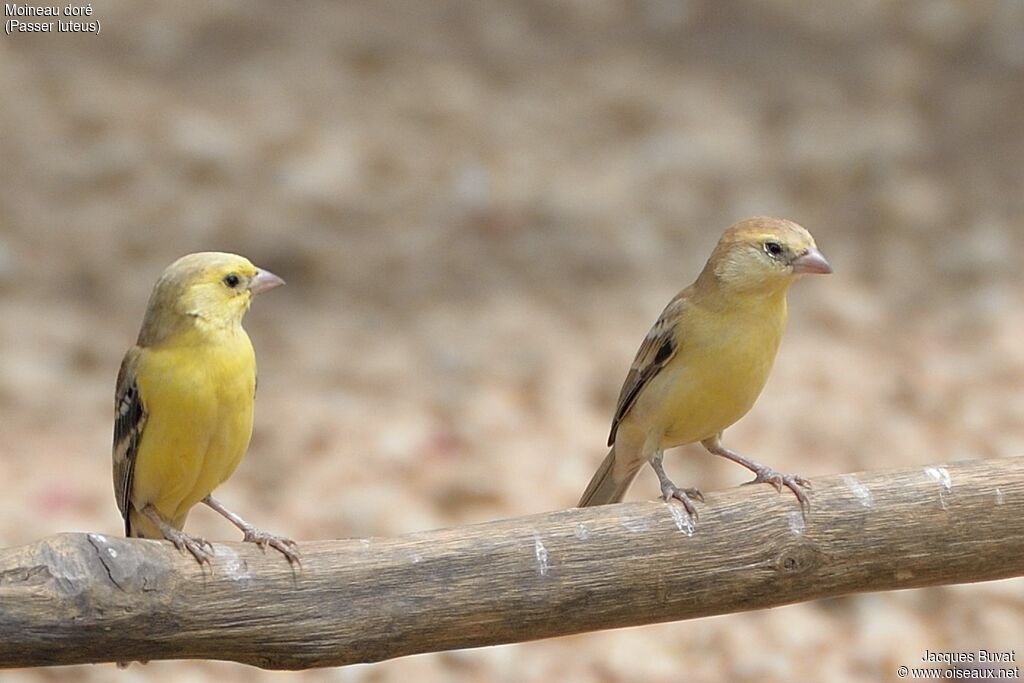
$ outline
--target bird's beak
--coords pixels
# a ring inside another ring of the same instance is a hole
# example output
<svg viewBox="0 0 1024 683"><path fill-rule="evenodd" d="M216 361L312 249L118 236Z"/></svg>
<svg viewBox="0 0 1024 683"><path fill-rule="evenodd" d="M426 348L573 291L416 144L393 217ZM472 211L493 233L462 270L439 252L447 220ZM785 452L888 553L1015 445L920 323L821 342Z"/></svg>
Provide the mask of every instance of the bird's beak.
<svg viewBox="0 0 1024 683"><path fill-rule="evenodd" d="M794 274L829 274L834 271L828 261L817 248L813 247L791 262Z"/></svg>
<svg viewBox="0 0 1024 683"><path fill-rule="evenodd" d="M250 282L249 289L253 295L256 295L285 284L283 279L269 271L263 270L258 270L256 275Z"/></svg>

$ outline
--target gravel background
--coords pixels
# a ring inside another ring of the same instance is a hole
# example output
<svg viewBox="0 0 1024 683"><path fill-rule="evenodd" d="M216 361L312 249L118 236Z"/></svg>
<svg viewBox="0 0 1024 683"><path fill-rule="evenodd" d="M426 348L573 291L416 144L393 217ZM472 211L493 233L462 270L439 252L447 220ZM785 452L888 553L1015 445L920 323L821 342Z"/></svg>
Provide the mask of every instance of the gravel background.
<svg viewBox="0 0 1024 683"><path fill-rule="evenodd" d="M261 363L257 424L249 456L218 497L263 526L303 539L394 534L567 507L574 503L600 459L615 398L635 348L667 300L695 276L722 228L749 214L778 214L808 226L836 268L835 276L802 281L792 292L790 326L768 388L753 411L727 434L732 446L781 469L814 475L1024 453L1024 41L1024 3L1013 0L879 2L582 0L284 3L215 1L167 3L93 2L102 33L0 36L0 545L11 546L67 529L119 533L109 469L113 382L121 356L134 339L150 289L161 269L182 253L206 249L235 250L288 279L288 286L258 301L246 320ZM1020 580L989 584L860 596L760 612L301 674L267 673L225 663L156 662L117 674L117 680L560 681L880 681L929 650L1023 649L1024 609ZM677 481L709 490L737 485L746 471L688 448L666 460ZM5 673L4 681L102 681L116 675L108 665ZM200 509L188 528L214 539L236 539L234 529ZM654 498L656 479L645 471L630 497Z"/></svg>

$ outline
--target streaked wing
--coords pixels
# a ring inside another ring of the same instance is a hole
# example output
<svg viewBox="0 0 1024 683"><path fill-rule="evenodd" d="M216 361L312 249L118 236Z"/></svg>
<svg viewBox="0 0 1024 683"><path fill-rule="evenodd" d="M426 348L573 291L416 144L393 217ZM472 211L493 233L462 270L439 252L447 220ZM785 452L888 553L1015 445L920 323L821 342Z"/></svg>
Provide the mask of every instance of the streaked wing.
<svg viewBox="0 0 1024 683"><path fill-rule="evenodd" d="M116 502L124 520L126 537L131 535L129 516L132 482L139 443L146 421L147 416L135 378L137 364L142 350L138 347L133 347L125 356L118 375L115 399L115 419L112 457L113 461L113 476Z"/></svg>
<svg viewBox="0 0 1024 683"><path fill-rule="evenodd" d="M637 353L621 389L608 440L608 447L614 444L617 430L620 423L635 403L641 391L648 383L667 364L677 351L678 347L674 332L676 322L688 298L689 287L678 294L666 307L645 338Z"/></svg>

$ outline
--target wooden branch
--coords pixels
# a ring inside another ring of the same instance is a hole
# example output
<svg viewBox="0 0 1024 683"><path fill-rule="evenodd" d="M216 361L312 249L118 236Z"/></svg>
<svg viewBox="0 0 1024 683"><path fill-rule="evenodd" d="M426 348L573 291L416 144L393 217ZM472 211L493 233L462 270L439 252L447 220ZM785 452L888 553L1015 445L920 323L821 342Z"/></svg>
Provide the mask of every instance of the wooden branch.
<svg viewBox="0 0 1024 683"><path fill-rule="evenodd" d="M810 512L804 520L793 496L760 484L708 495L696 529L691 528L677 505L652 502L570 510L391 538L300 543L303 567L295 574L281 555L238 543L217 544L212 573L165 542L121 539L93 534L61 534L24 547L0 550L0 666L13 667L137 660L194 658L231 660L266 668L308 668L370 662L417 653L497 644L770 607L843 594L997 579L1024 574L1024 457L817 478Z"/></svg>

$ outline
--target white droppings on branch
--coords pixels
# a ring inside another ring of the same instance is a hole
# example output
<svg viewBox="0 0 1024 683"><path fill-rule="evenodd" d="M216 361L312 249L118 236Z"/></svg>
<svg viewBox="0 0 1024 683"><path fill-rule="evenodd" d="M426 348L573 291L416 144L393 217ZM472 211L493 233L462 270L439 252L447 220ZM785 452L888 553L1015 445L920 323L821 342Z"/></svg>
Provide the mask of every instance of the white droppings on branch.
<svg viewBox="0 0 1024 683"><path fill-rule="evenodd" d="M788 516L789 526L790 529L795 535L802 535L806 527L806 522L802 511L791 511Z"/></svg>
<svg viewBox="0 0 1024 683"><path fill-rule="evenodd" d="M863 507L870 508L874 502L873 496L869 489L853 475L843 475L842 480L847 487L860 502Z"/></svg>
<svg viewBox="0 0 1024 683"><path fill-rule="evenodd" d="M549 569L548 560L548 552L541 539L539 534L534 534L534 546L539 575L543 576L547 575Z"/></svg>
<svg viewBox="0 0 1024 683"><path fill-rule="evenodd" d="M678 529L687 536L692 536L695 530L695 525L689 514L679 505L671 503L667 503L671 515Z"/></svg>
<svg viewBox="0 0 1024 683"><path fill-rule="evenodd" d="M948 504L946 498L947 494L951 491L952 485L951 477L946 467L937 466L925 468L926 475L941 485L939 494L940 504L943 509L948 509Z"/></svg>
<svg viewBox="0 0 1024 683"><path fill-rule="evenodd" d="M222 561L218 569L224 572L225 575L235 581L240 581L252 578L248 568L248 564L233 550L227 546L219 544L214 544L214 556Z"/></svg>

